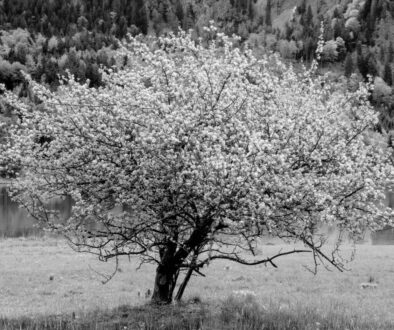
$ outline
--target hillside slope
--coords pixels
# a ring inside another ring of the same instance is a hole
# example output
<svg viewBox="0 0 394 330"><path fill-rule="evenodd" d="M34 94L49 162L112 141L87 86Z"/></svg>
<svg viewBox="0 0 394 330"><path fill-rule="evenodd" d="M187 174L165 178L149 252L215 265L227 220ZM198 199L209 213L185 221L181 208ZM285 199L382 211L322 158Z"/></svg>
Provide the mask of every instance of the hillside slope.
<svg viewBox="0 0 394 330"><path fill-rule="evenodd" d="M194 29L195 36L203 35L203 28L213 19L221 30L230 35L235 33L241 36L243 42L247 42L258 52L276 51L290 61L311 61L314 57L322 21L324 25L324 37L326 44L323 50L322 63L326 70L330 69L337 77L343 75L352 79L353 86L370 75L379 77L373 101L382 111L383 125L393 128L391 115L394 111L393 81L394 55L394 0L145 0L75 0L66 2L62 0L0 0L0 80L10 89L19 88L22 94L20 69L30 72L35 79L48 83L51 87L56 88L59 76L68 70L82 81L89 79L93 87L101 84L98 67L114 65L113 51L118 46L118 40L126 37L127 33L160 34L176 30L180 27L184 29Z"/></svg>

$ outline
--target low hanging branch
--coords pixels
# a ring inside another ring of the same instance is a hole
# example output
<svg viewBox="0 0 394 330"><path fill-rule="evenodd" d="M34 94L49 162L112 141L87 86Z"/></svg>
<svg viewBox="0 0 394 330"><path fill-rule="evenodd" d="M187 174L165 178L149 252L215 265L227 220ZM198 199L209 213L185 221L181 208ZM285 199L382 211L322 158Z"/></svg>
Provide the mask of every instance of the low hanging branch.
<svg viewBox="0 0 394 330"><path fill-rule="evenodd" d="M233 256L235 257L224 255L214 255L202 261L198 264L198 267L202 267L207 264L216 259L222 259L227 260L238 263L244 265L253 266L261 264L267 264L267 263L271 264L274 268L278 268L278 267L273 261L273 260L282 256L288 255L296 253L310 253L313 251L309 250L297 250L295 249L290 251L278 253L275 255L271 257L259 260L253 261L248 261L239 257L240 256Z"/></svg>

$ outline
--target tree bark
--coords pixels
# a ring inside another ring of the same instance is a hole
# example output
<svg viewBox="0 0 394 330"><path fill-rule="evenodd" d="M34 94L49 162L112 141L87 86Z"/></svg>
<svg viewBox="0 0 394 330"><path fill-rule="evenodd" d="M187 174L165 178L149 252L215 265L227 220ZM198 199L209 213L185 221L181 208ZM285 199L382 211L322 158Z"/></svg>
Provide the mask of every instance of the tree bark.
<svg viewBox="0 0 394 330"><path fill-rule="evenodd" d="M152 303L157 304L168 304L172 302L173 291L174 291L181 264L188 256L191 251L197 250L200 245L205 238L210 227L205 224L195 229L188 240L185 243L183 247L177 250L177 245L172 241L167 241L165 245L160 250L160 263L156 271L155 284L152 297ZM184 282L180 290L179 296L181 297L192 273L193 272L187 274ZM194 252L195 255L193 259L195 263L196 252Z"/></svg>
<svg viewBox="0 0 394 330"><path fill-rule="evenodd" d="M193 268L189 268L185 276L184 280L180 286L176 295L175 299L176 301L180 301L181 300L186 287L190 279L193 272Z"/></svg>
<svg viewBox="0 0 394 330"><path fill-rule="evenodd" d="M156 271L155 284L152 297L152 303L157 304L170 304L172 301L173 292L176 284L178 270L171 265L159 265Z"/></svg>
<svg viewBox="0 0 394 330"><path fill-rule="evenodd" d="M161 261L156 270L155 284L152 296L152 303L157 304L168 304L172 302L172 298L177 279L179 272L179 266L174 257L176 250L177 245L174 242L168 241L166 245L159 250Z"/></svg>
<svg viewBox="0 0 394 330"><path fill-rule="evenodd" d="M175 298L176 301L180 301L181 300L186 287L193 273L195 264L197 260L198 254L197 250L196 252L195 250L194 252L190 267L187 272L184 279L179 288Z"/></svg>

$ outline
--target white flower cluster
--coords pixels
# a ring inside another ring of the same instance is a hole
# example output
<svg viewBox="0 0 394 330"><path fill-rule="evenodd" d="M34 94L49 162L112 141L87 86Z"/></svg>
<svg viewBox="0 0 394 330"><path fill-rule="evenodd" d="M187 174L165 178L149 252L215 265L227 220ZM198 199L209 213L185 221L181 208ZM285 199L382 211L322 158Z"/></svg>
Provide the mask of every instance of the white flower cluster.
<svg viewBox="0 0 394 330"><path fill-rule="evenodd" d="M212 34L209 44L194 41L189 33L183 32L156 39L147 44L136 38L118 52L121 57L127 56L130 66L103 73L105 86L96 89L80 84L71 76L65 78L58 91L53 92L30 80L30 85L41 105L28 106L7 91L5 101L17 108L23 120L10 130L9 143L3 147L3 154L9 162L19 164L23 170L14 184L15 197L38 219L68 233L72 232L78 243L97 250L104 257L119 254L140 254L153 259L164 242L176 242L177 247L189 253L194 249L208 247L214 256L223 252L222 248L230 244L237 250L250 246L254 239L264 233L304 240L312 236L320 223L329 222L353 233L385 224L390 212L380 206L384 191L392 182L393 172L387 149L367 144L366 135L377 120L377 115L367 102L368 88L364 86L354 93L337 90L336 86L308 71L297 73L274 57L255 58L250 50L236 47L212 25L205 30ZM72 196L75 203L71 217L63 227L56 222L56 213L46 208L45 202L56 196ZM321 54L324 44L321 38L317 54Z"/></svg>

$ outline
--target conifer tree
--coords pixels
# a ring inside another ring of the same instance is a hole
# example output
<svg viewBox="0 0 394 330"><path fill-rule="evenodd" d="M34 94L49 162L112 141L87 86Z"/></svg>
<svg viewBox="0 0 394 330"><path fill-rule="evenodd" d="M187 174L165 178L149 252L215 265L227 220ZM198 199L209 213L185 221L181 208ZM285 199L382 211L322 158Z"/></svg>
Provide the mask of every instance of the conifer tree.
<svg viewBox="0 0 394 330"><path fill-rule="evenodd" d="M118 38L124 38L126 36L127 32L127 18L126 20L125 16L121 16L121 19L120 17L118 26L117 33Z"/></svg>
<svg viewBox="0 0 394 330"><path fill-rule="evenodd" d="M367 56L366 60L367 70L367 74L371 75L372 76L377 76L378 74L377 63L375 58L373 54L371 53Z"/></svg>
<svg viewBox="0 0 394 330"><path fill-rule="evenodd" d="M307 11L306 13L305 24L308 26L313 23L313 14L312 9L310 5L308 5Z"/></svg>
<svg viewBox="0 0 394 330"><path fill-rule="evenodd" d="M268 0L267 2L265 16L265 22L266 26L272 26L271 10L272 8L271 0Z"/></svg>
<svg viewBox="0 0 394 330"><path fill-rule="evenodd" d="M136 0L136 9L137 7L136 14L134 22L135 20L135 25L140 29L143 34L147 34L148 30L148 20L147 13L145 5L144 0Z"/></svg>
<svg viewBox="0 0 394 330"><path fill-rule="evenodd" d="M301 4L302 5L297 6L297 10L298 14L300 14L301 15L305 13L306 9L306 0L303 0Z"/></svg>
<svg viewBox="0 0 394 330"><path fill-rule="evenodd" d="M276 4L277 4L276 9L276 14L279 15L281 11L282 5L282 1L280 0L278 0ZM255 2L257 1L255 0L254 0Z"/></svg>
<svg viewBox="0 0 394 330"><path fill-rule="evenodd" d="M390 42L388 47L387 54L387 62L392 63L394 59L394 51L393 44L394 43Z"/></svg>
<svg viewBox="0 0 394 330"><path fill-rule="evenodd" d="M383 45L382 44L379 48L379 58L381 62L384 62L385 60L385 49Z"/></svg>
<svg viewBox="0 0 394 330"><path fill-rule="evenodd" d="M184 13L182 5L180 0L178 0L176 3L175 13L180 23L182 23L184 18Z"/></svg>
<svg viewBox="0 0 394 330"><path fill-rule="evenodd" d="M345 76L348 77L350 77L354 70L354 67L351 53L347 53L347 54L344 65Z"/></svg>
<svg viewBox="0 0 394 330"><path fill-rule="evenodd" d="M333 36L335 40L338 37L343 37L343 31L341 23L337 20L336 21L333 28Z"/></svg>
<svg viewBox="0 0 394 330"><path fill-rule="evenodd" d="M247 8L248 12L248 15L251 20L253 20L254 16L253 6L252 5L252 1L250 0L248 0Z"/></svg>
<svg viewBox="0 0 394 330"><path fill-rule="evenodd" d="M335 7L332 17L333 18L340 18L340 14L338 8L339 7Z"/></svg>
<svg viewBox="0 0 394 330"><path fill-rule="evenodd" d="M390 63L386 62L384 66L383 73L383 78L387 85L392 86L393 84L393 75Z"/></svg>

